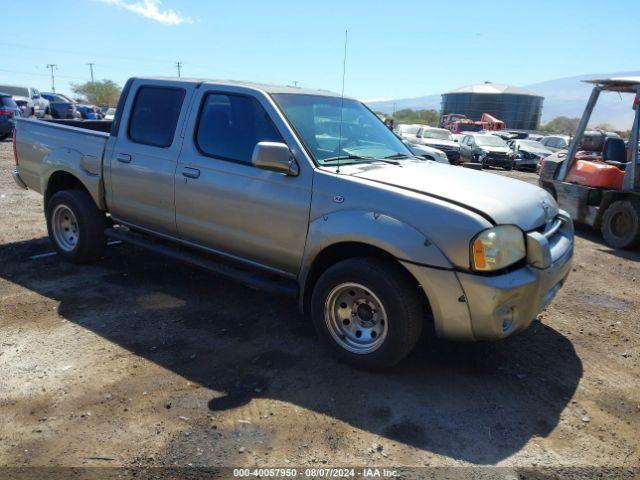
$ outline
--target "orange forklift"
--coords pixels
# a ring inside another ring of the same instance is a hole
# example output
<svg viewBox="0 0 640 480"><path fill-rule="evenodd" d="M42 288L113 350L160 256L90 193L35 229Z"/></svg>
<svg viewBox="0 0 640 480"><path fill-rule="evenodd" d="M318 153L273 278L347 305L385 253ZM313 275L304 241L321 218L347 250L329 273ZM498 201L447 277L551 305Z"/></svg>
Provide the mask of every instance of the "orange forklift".
<svg viewBox="0 0 640 480"><path fill-rule="evenodd" d="M640 165L638 165L639 147L640 110L637 105L640 94L640 77L625 77L586 81L595 84L581 120L566 152L559 152L548 157L541 164L539 185L552 194L561 208L569 213L575 222L585 224L600 230L606 243L612 247L622 249L636 247L640 242ZM635 112L630 138L627 144L620 137L598 131L587 131L588 121L602 91L635 94L633 105Z"/></svg>

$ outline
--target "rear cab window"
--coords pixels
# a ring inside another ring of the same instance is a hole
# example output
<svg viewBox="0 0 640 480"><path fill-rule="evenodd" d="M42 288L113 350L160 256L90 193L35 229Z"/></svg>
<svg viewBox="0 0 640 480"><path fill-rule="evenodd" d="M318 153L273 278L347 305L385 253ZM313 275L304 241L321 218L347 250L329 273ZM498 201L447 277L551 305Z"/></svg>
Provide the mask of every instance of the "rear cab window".
<svg viewBox="0 0 640 480"><path fill-rule="evenodd" d="M149 86L141 86L137 91L131 112L128 127L128 136L132 142L162 148L168 148L172 144L186 93L184 89L173 87Z"/></svg>
<svg viewBox="0 0 640 480"><path fill-rule="evenodd" d="M217 92L209 92L203 97L195 133L195 144L200 153L207 156L239 163L250 164L254 148L256 144L263 141L278 142L284 142L268 114L256 98L248 95Z"/></svg>

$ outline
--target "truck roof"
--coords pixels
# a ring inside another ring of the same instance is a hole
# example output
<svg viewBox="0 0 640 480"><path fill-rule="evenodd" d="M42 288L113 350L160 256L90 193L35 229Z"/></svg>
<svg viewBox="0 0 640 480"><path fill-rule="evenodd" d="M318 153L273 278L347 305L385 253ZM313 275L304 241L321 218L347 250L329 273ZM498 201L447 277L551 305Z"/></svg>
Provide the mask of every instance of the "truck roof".
<svg viewBox="0 0 640 480"><path fill-rule="evenodd" d="M210 85L219 85L243 87L258 90L272 94L281 94L318 95L334 97L340 97L340 94L332 91L317 89L309 89L291 86L285 86L245 81L225 80L209 79L205 78L149 77L135 77L136 80L168 80L176 82L195 83ZM346 96L343 98L351 98Z"/></svg>

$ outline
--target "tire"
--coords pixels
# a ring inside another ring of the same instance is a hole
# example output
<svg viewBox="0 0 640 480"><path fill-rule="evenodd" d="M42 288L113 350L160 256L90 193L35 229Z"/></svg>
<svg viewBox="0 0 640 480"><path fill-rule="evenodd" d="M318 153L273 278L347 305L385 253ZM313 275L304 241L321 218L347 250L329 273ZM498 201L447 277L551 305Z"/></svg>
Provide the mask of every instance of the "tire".
<svg viewBox="0 0 640 480"><path fill-rule="evenodd" d="M88 192L79 189L58 191L47 202L46 213L47 227L50 239L57 253L67 260L74 263L87 263L99 259L103 254L106 242L104 232L106 225L106 215L98 209Z"/></svg>
<svg viewBox="0 0 640 480"><path fill-rule="evenodd" d="M319 278L312 293L311 312L313 323L320 338L346 363L369 370L380 370L397 364L413 349L422 331L424 312L417 287L399 265L391 261L368 257L359 257L341 261L327 269Z"/></svg>
<svg viewBox="0 0 640 480"><path fill-rule="evenodd" d="M602 219L601 230L605 242L610 246L617 249L627 249L637 246L640 242L640 203L631 201L615 201L605 211Z"/></svg>
<svg viewBox="0 0 640 480"><path fill-rule="evenodd" d="M514 166L513 164L510 165L503 168L507 171L509 171L513 170Z"/></svg>

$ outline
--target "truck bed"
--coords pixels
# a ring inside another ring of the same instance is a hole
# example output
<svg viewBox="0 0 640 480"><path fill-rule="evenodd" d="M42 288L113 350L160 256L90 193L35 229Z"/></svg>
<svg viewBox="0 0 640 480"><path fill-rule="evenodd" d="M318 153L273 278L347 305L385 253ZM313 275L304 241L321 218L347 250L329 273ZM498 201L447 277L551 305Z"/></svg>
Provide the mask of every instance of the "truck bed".
<svg viewBox="0 0 640 480"><path fill-rule="evenodd" d="M22 118L18 118L16 126L16 151L18 159L18 171L22 180L28 188L44 194L52 172L68 172L82 182L99 206L104 204L102 173L102 160L109 134L106 129L108 122L94 122L90 121L62 120L46 121Z"/></svg>

